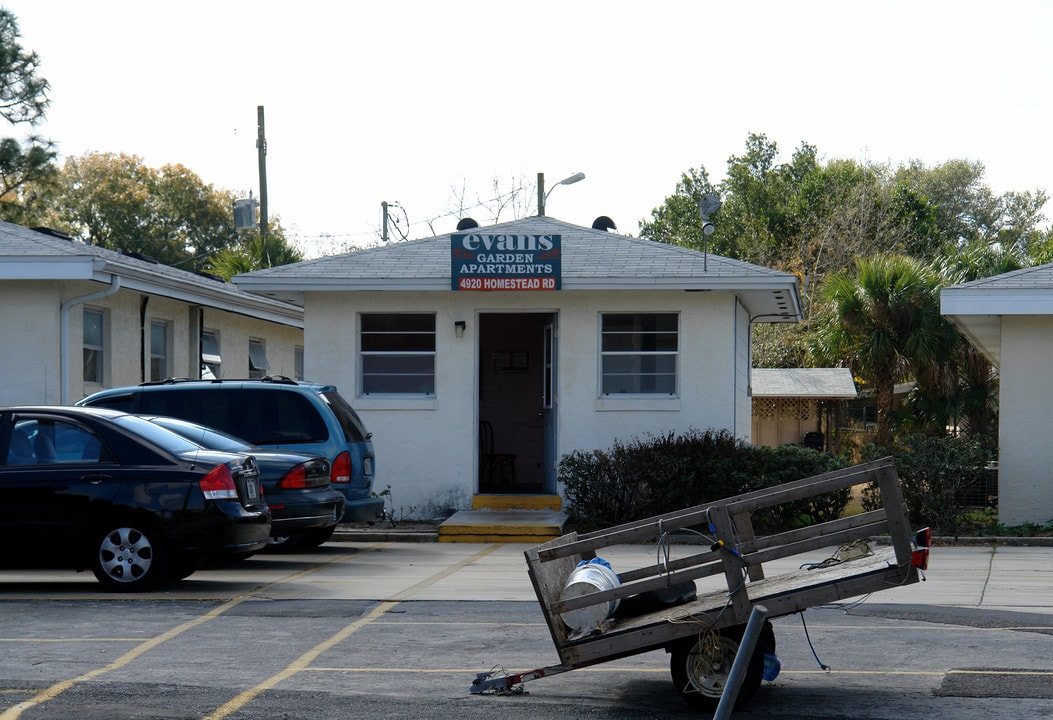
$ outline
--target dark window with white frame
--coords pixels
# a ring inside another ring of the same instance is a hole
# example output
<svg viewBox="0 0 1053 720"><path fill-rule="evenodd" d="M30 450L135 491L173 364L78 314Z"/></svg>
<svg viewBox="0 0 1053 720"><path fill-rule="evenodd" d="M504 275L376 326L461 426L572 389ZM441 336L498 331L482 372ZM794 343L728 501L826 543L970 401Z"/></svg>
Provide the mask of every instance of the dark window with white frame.
<svg viewBox="0 0 1053 720"><path fill-rule="evenodd" d="M605 395L635 394L672 395L677 394L678 342L678 315L674 313L608 313L601 315L601 393Z"/></svg>
<svg viewBox="0 0 1053 720"><path fill-rule="evenodd" d="M268 374L270 368L266 353L266 347L263 340L255 339L249 339L249 379L258 379L263 377Z"/></svg>
<svg viewBox="0 0 1053 720"><path fill-rule="evenodd" d="M222 375L222 358L219 331L208 329L203 329L201 335L201 378L206 379L220 379Z"/></svg>
<svg viewBox="0 0 1053 720"><path fill-rule="evenodd" d="M169 375L170 356L169 351L170 339L169 341L170 325L166 321L151 321L150 330L150 380L156 381L166 379Z"/></svg>
<svg viewBox="0 0 1053 720"><path fill-rule="evenodd" d="M105 315L102 310L84 307L82 317L83 331L83 382L99 384L104 383L105 360Z"/></svg>
<svg viewBox="0 0 1053 720"><path fill-rule="evenodd" d="M360 352L361 386L362 394L402 394L435 395L435 375L436 319L434 314L406 313L382 313L360 315Z"/></svg>

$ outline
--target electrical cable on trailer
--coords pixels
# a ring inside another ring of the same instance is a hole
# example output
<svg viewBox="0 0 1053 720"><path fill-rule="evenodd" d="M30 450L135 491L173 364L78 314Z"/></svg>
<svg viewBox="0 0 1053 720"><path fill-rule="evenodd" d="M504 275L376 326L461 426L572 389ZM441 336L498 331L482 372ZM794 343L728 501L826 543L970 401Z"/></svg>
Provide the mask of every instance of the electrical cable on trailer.
<svg viewBox="0 0 1053 720"><path fill-rule="evenodd" d="M800 615L805 634L806 639L810 649L819 667L825 671L829 672L833 669L821 661L814 647L804 618L804 612L802 611Z"/></svg>

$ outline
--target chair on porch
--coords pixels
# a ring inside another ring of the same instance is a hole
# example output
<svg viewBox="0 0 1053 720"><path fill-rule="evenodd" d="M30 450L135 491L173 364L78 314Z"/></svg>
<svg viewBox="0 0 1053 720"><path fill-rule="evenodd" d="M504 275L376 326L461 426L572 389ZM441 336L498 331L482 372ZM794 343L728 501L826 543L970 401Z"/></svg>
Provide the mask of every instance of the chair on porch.
<svg viewBox="0 0 1053 720"><path fill-rule="evenodd" d="M511 453L494 453L494 438L492 425L487 421L481 421L479 442L480 452L480 490L493 489L495 485L514 487L516 483L515 470L516 455Z"/></svg>

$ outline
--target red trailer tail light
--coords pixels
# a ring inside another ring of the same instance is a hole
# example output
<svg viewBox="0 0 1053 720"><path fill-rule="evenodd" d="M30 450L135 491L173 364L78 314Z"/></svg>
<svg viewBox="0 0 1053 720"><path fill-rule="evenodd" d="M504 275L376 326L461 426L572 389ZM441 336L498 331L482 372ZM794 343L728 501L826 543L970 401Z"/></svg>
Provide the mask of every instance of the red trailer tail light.
<svg viewBox="0 0 1053 720"><path fill-rule="evenodd" d="M914 549L912 553L912 566L921 570L927 570L932 535L931 528L927 527L917 532L914 538Z"/></svg>

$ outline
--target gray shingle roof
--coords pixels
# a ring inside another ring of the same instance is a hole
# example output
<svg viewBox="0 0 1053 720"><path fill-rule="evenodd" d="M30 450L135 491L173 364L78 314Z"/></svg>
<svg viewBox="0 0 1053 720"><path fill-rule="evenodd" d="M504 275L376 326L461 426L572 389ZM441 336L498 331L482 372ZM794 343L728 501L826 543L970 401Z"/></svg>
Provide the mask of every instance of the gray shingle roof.
<svg viewBox="0 0 1053 720"><path fill-rule="evenodd" d="M1036 289L1053 289L1053 264L1046 264L1022 269L990 277L959 284L952 287L962 290L976 290L1023 289L1027 290Z"/></svg>
<svg viewBox="0 0 1053 720"><path fill-rule="evenodd" d="M1053 316L1053 263L1022 269L941 289L941 313L951 322L996 366L1000 366L1002 316Z"/></svg>
<svg viewBox="0 0 1053 720"><path fill-rule="evenodd" d="M619 289L723 290L750 295L743 298L753 315L765 313L799 320L800 300L795 276L753 264L672 245L577 226L546 216L538 216L472 230L467 232L543 235L558 234L561 238L562 287L563 291ZM424 239L391 244L235 276L234 282L248 290L278 295L310 291L421 290L450 291L451 265L451 233Z"/></svg>
<svg viewBox="0 0 1053 720"><path fill-rule="evenodd" d="M770 369L754 368L751 372L751 385L753 397L800 397L833 399L838 398L856 398L857 390L851 372L848 368L798 368Z"/></svg>
<svg viewBox="0 0 1053 720"><path fill-rule="evenodd" d="M275 322L303 327L303 308L287 302L250 293L231 283L99 247L0 221L0 279L61 280L81 279L109 283L112 276L120 276L122 288L171 298L237 313L248 314Z"/></svg>

